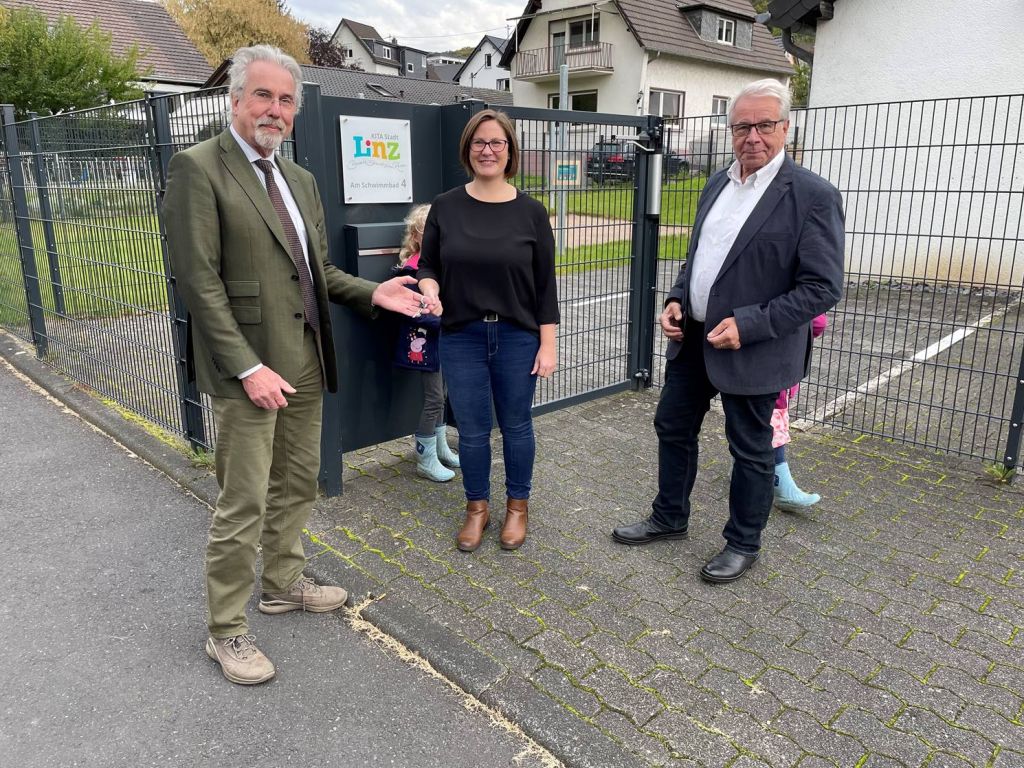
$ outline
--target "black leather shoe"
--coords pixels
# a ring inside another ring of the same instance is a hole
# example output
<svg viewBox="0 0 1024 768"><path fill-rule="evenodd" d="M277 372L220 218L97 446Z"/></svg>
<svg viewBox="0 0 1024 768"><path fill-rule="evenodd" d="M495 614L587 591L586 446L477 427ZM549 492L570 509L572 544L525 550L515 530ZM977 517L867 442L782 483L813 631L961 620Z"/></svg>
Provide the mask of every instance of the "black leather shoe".
<svg viewBox="0 0 1024 768"><path fill-rule="evenodd" d="M636 545L645 544L664 539L687 539L688 526L681 529L666 529L654 523L649 518L634 524L615 528L612 533L612 538L619 543L630 545Z"/></svg>
<svg viewBox="0 0 1024 768"><path fill-rule="evenodd" d="M748 570L752 567L759 557L759 553L748 555L740 553L724 548L720 553L716 554L708 563L703 566L700 572L701 579L713 583L727 583L737 580Z"/></svg>

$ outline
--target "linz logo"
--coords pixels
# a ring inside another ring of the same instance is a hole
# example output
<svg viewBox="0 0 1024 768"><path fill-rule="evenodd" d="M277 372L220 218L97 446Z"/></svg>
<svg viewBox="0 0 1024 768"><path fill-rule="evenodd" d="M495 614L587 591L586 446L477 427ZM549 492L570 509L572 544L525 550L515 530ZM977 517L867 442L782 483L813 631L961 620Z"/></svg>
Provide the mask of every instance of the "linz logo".
<svg viewBox="0 0 1024 768"><path fill-rule="evenodd" d="M355 146L354 158L371 158L396 161L401 159L398 141L373 138L365 138L359 135L352 136Z"/></svg>

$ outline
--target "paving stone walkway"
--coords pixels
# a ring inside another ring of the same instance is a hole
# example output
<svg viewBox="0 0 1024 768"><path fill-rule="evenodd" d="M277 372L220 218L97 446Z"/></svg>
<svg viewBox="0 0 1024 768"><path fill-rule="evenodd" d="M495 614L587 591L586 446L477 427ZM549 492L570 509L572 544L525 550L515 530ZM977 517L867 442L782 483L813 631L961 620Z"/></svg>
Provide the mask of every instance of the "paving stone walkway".
<svg viewBox="0 0 1024 768"><path fill-rule="evenodd" d="M321 501L310 526L314 553L355 567L375 592L406 601L509 673L523 678L558 710L623 750L615 764L693 766L989 767L1022 768L1024 758L1024 487L995 483L978 464L862 436L825 432L797 433L789 455L800 484L824 497L811 514L772 513L762 558L747 577L729 586L707 586L696 572L722 546L730 464L720 415L712 411L705 426L690 539L627 549L609 539L610 528L646 514L656 485L656 444L652 421L656 392L619 394L537 418L538 452L528 543L515 554L499 550L495 524L478 552L466 555L453 547L463 508L460 481L434 485L415 476L412 449L402 440L346 455L345 494ZM503 493L500 441L495 440L494 496Z"/></svg>
<svg viewBox="0 0 1024 768"><path fill-rule="evenodd" d="M722 545L730 463L720 414L712 410L705 424L690 539L628 549L610 540L610 528L647 514L656 483L656 442L652 424L656 391L613 395L536 418L538 450L529 539L515 554L499 550L495 524L476 554L459 553L453 543L464 509L460 483L434 484L415 476L411 444L400 440L345 455L345 495L319 500L309 527L310 570L349 586L360 615L420 654L465 691L501 711L570 767L607 768L662 765L719 768L787 767L1024 768L1024 484L1003 485L984 474L982 464L848 432L797 433L789 457L800 485L824 497L810 514L773 513L765 534L764 555L749 574L734 585L707 586L696 573ZM94 424L209 503L217 493L211 474L6 342L0 345L9 361ZM500 443L495 440L495 498L503 495Z"/></svg>

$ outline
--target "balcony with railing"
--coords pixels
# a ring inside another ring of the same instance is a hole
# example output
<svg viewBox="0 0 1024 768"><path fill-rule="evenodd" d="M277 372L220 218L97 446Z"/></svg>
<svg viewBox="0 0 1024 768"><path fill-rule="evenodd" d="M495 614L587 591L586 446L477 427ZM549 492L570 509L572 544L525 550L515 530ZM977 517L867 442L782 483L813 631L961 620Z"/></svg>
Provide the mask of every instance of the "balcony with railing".
<svg viewBox="0 0 1024 768"><path fill-rule="evenodd" d="M614 70L612 60L613 46L609 43L592 42L579 45L563 45L517 51L513 60L513 77L520 80L540 81L558 78L561 64L567 64L571 73L588 74L611 74Z"/></svg>

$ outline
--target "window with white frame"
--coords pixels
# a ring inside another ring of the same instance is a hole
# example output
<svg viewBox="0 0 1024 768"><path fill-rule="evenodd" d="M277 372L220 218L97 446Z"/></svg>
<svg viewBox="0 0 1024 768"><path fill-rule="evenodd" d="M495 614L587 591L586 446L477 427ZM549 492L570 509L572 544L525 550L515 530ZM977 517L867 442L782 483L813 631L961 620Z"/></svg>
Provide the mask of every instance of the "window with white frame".
<svg viewBox="0 0 1024 768"><path fill-rule="evenodd" d="M717 41L722 44L735 45L735 21L730 19L719 17L717 25Z"/></svg>
<svg viewBox="0 0 1024 768"><path fill-rule="evenodd" d="M665 118L681 118L683 114L685 98L685 93L679 92L650 89L648 113Z"/></svg>
<svg viewBox="0 0 1024 768"><path fill-rule="evenodd" d="M413 63L409 62L407 62L406 66L407 72L412 73L414 72L415 68Z"/></svg>
<svg viewBox="0 0 1024 768"><path fill-rule="evenodd" d="M381 54L382 58L388 59L388 60L392 59L392 52L391 48L386 46L382 46L382 52Z"/></svg>
<svg viewBox="0 0 1024 768"><path fill-rule="evenodd" d="M715 122L724 124L727 119L727 114L729 101L729 97L717 96L713 96L712 101L711 113L715 118Z"/></svg>
<svg viewBox="0 0 1024 768"><path fill-rule="evenodd" d="M582 111L597 112L597 90L591 91L569 92L569 109L576 111ZM548 103L550 109L560 109L559 103L560 101L558 94L549 94Z"/></svg>
<svg viewBox="0 0 1024 768"><path fill-rule="evenodd" d="M421 68L426 68L427 66L427 57L424 55L425 56L421 56Z"/></svg>
<svg viewBox="0 0 1024 768"><path fill-rule="evenodd" d="M500 78L496 80L496 90L506 91L510 90L510 78Z"/></svg>
<svg viewBox="0 0 1024 768"><path fill-rule="evenodd" d="M584 47L592 45L599 41L599 17L595 16L591 18L582 19L569 22L569 49Z"/></svg>
<svg viewBox="0 0 1024 768"><path fill-rule="evenodd" d="M492 54L484 54L484 68L492 68Z"/></svg>

